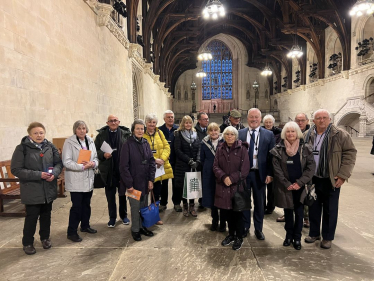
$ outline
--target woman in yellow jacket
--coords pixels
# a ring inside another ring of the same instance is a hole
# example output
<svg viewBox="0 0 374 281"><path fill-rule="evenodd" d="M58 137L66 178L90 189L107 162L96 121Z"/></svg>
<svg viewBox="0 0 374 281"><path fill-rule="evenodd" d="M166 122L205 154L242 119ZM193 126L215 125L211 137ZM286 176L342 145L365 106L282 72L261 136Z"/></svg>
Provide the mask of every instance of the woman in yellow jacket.
<svg viewBox="0 0 374 281"><path fill-rule="evenodd" d="M153 191L154 191L155 200L158 201L160 198L162 188L163 189L168 189L167 183L167 179L173 178L173 171L171 166L169 162L170 151L170 146L164 135L162 131L157 128L157 124L158 120L157 116L153 114L148 114L145 118L146 127L146 131L143 136L148 142L150 146L154 156L156 163L157 168L164 167L165 174L155 178L154 187ZM160 211L165 210L166 206L160 205ZM163 224L161 220L156 224Z"/></svg>

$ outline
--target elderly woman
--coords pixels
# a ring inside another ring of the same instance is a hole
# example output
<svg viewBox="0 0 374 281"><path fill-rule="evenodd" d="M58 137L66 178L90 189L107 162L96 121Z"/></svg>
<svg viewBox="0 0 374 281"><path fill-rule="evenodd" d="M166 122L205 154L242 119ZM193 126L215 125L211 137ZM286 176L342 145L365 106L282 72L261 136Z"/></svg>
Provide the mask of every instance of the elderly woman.
<svg viewBox="0 0 374 281"><path fill-rule="evenodd" d="M220 222L219 232L224 232L226 229L226 222L222 215L219 216L218 208L214 206L214 202L215 192L216 187L215 176L213 172L213 165L218 145L222 143L223 141L218 124L213 122L209 124L207 131L208 135L202 140L200 150L200 159L202 167L202 190L203 194L202 199L202 204L203 206L211 209L212 224L210 228L211 231L216 231L218 228L218 222Z"/></svg>
<svg viewBox="0 0 374 281"><path fill-rule="evenodd" d="M281 142L274 147L271 151L274 170L274 183L275 203L279 208L284 208L286 237L283 243L284 246L289 246L292 242L294 249L301 250L301 233L303 225L303 203L301 202L302 194L305 190L305 184L311 181L315 171L315 163L311 145L304 143L303 135L297 123L293 122L288 122L284 127L281 134Z"/></svg>
<svg viewBox="0 0 374 281"><path fill-rule="evenodd" d="M182 209L180 205L182 198L184 182L185 173L191 171L191 169L196 169L199 165L199 156L198 151L200 142L197 136L197 134L193 126L193 122L190 116L187 115L182 118L179 128L175 131L175 135L174 146L176 157L175 172L174 170L175 180L175 187L173 190L173 198L174 208L176 212L180 212ZM189 207L187 200L183 198L183 215L188 217L190 213L193 217L198 217L194 207L194 199L189 199Z"/></svg>
<svg viewBox="0 0 374 281"><path fill-rule="evenodd" d="M92 234L98 233L96 232L98 231L90 227L91 206L90 205L93 191L94 173L94 168L98 166L98 160L95 145L92 139L87 134L89 131L85 121L77 120L73 126L73 135L66 140L63 147L62 157L63 163L66 169L65 174L65 189L70 192L72 206L70 210L69 221L67 232L67 238L74 242L81 242L82 238L78 234L77 230L80 223L80 231ZM79 163L77 162L81 151L90 150L90 158Z"/></svg>
<svg viewBox="0 0 374 281"><path fill-rule="evenodd" d="M158 120L155 114L149 114L145 116L146 130L144 137L148 142L151 148L156 163L156 167L159 168L163 166L165 174L160 176L155 179L154 184L153 190L156 202L158 201L161 194L169 194L166 192L161 193L161 189L168 189L168 179L173 178L173 171L169 162L170 150L170 146L163 133L163 132L156 127ZM166 209L166 205L159 207L161 211ZM161 225L164 223L160 221L156 224ZM163 201L167 201L167 199L163 198Z"/></svg>
<svg viewBox="0 0 374 281"><path fill-rule="evenodd" d="M233 243L232 250L239 250L243 243L243 230L244 228L242 216L242 212L233 211L232 202L234 194L237 191L240 180L244 183L250 169L250 163L248 153L248 143L238 140L238 132L234 127L230 126L224 130L223 134L224 142L218 147L213 165L213 169L216 179L215 201L214 204L217 208L221 209L221 216L224 215L228 222L229 234L222 242L222 246L226 246ZM243 186L241 186L239 190L243 190Z"/></svg>
<svg viewBox="0 0 374 281"><path fill-rule="evenodd" d="M20 179L21 202L26 206L26 215L24 225L22 242L24 252L29 255L37 253L33 244L38 218L40 225L40 229L39 233L41 242L44 249L51 249L50 231L52 203L57 197L57 178L62 170L62 164L60 156L56 147L45 138L46 130L42 123L34 122L29 125L27 130L28 136L23 137L20 144L16 148L13 154L11 162L11 173Z"/></svg>
<svg viewBox="0 0 374 281"><path fill-rule="evenodd" d="M281 138L280 137L281 133L281 129L278 128L274 126L275 120L275 118L271 115L265 115L263 119L263 124L264 124L263 128L273 132L276 144L280 142ZM272 214L275 208L274 200L273 183L274 182L271 182L267 184L267 195L265 199L264 206L265 214ZM267 204L266 202L267 199Z"/></svg>
<svg viewBox="0 0 374 281"><path fill-rule="evenodd" d="M145 125L142 120L136 119L131 127L131 131L132 135L128 138L127 142L123 144L120 156L120 174L121 178L119 194L124 196L126 192L131 193L135 190L141 191L140 201L130 197L128 198L131 208L132 225L131 226L132 236L135 241L142 241L141 234L148 236L153 236L153 232L142 226L142 219L140 215L140 209L148 205L148 192L153 189L153 183L155 179L156 163L152 152L150 146L144 136Z"/></svg>

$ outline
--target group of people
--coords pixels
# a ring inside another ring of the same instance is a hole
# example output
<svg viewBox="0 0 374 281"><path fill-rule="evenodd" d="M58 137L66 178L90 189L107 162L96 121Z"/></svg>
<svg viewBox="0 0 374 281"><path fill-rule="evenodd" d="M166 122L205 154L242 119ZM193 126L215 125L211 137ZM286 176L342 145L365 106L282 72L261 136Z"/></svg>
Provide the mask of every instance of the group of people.
<svg viewBox="0 0 374 281"><path fill-rule="evenodd" d="M210 230L225 232L228 223L228 234L221 244L225 246L232 244L232 250L239 250L249 232L251 224L251 210L233 211L233 194L245 189L253 195L253 217L254 233L257 239L264 240L263 221L265 213L271 214L276 206L284 209L284 216L276 220L285 222L286 235L283 244L301 250L301 231L306 222L310 225L309 236L305 238L305 243L313 243L322 237L321 248L330 249L337 223L340 188L350 176L354 166L357 152L348 133L332 124L329 112L321 108L314 113L314 125L309 128L307 115L303 113L297 115L294 122L287 122L282 130L274 126L275 118L267 114L263 119L259 109L253 107L247 113L248 129L241 124L241 112L231 109L229 119L223 124L209 123L208 115L203 112L198 113L195 127L191 116L184 116L178 126L174 121L174 113L168 109L164 114L164 125L157 127L158 117L149 113L144 120L135 120L130 129L120 125L119 117L112 115L108 117L106 126L98 130L95 141L87 135L89 127L81 120L74 123L72 136L65 141L61 157L54 145L45 139L46 130L42 123L33 122L29 125L28 134L16 148L12 158L11 172L20 179L22 203L26 205L26 214L22 243L26 254L36 253L33 243L38 217L40 221L40 237L44 250L51 247L50 230L52 203L57 196L56 180L65 166L65 187L70 193L72 205L70 211L67 238L74 242L83 241L77 232L80 225L80 232L97 233L90 225L91 203L95 174L99 171L105 186L109 217L108 227L113 228L117 222L116 193L119 198L119 214L122 224L129 225L126 196L137 190L141 192L140 200L128 196L131 209L131 231L134 241L141 241L141 235L153 236L153 232L142 226L141 208L149 205L148 200L160 201L159 210L164 211L168 204L168 182L172 180L172 199L175 211L187 217L197 217L194 199L184 199L183 192L185 173L193 170L202 171L202 198L199 198L200 207L210 208L212 220ZM305 217L304 201L307 185L314 185L318 197ZM79 163L78 159L82 150L90 151L88 160ZM102 152L104 141L110 146L113 152ZM164 224L160 219L157 224Z"/></svg>

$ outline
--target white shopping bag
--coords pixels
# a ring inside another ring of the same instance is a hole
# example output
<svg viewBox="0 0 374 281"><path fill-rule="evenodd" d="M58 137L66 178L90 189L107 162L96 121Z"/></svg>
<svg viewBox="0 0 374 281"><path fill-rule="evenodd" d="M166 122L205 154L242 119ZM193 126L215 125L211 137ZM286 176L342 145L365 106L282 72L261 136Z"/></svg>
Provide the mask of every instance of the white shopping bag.
<svg viewBox="0 0 374 281"><path fill-rule="evenodd" d="M183 198L188 199L194 199L201 198L202 196L202 189L201 172L186 172L185 174L183 192Z"/></svg>

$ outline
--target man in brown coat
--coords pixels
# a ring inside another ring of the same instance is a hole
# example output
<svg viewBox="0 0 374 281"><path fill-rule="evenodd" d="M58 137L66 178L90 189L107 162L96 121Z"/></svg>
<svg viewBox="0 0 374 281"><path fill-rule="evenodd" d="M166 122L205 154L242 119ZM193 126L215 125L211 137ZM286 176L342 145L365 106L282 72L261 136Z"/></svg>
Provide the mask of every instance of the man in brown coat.
<svg viewBox="0 0 374 281"><path fill-rule="evenodd" d="M312 181L315 185L317 196L317 200L309 209L310 228L309 237L304 238L306 243L313 243L321 238L321 216L323 210L322 227L322 237L321 248L327 249L331 248L332 241L334 237L337 224L339 196L341 187L348 178L350 177L355 164L357 151L348 133L332 124L329 112L323 109L319 109L314 114L314 121L315 125L306 132L305 142L313 145L313 152L316 165L316 170Z"/></svg>

